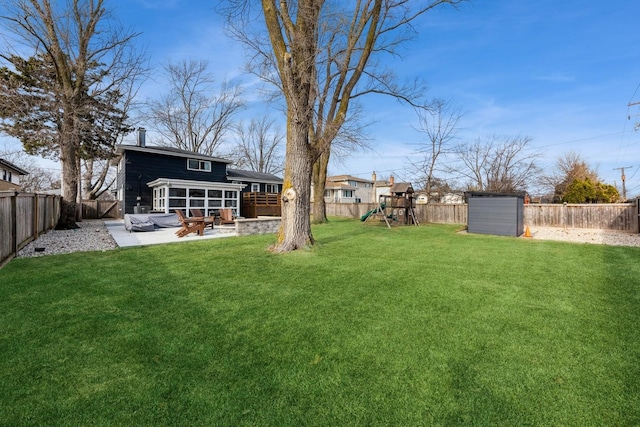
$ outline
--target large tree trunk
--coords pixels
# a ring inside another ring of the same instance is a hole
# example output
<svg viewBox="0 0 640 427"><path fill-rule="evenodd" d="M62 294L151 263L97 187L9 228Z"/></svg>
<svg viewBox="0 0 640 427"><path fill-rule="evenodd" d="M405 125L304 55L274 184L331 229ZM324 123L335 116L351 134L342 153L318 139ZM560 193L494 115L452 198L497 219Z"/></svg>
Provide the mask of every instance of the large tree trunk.
<svg viewBox="0 0 640 427"><path fill-rule="evenodd" d="M311 232L310 213L310 191L312 164L311 151L308 142L308 125L299 122L295 124L295 119L288 118L289 125L287 135L286 157L282 198L282 221L278 236L278 240L273 249L274 252L285 252L307 247L313 244L314 240ZM287 115L292 116L291 111Z"/></svg>
<svg viewBox="0 0 640 427"><path fill-rule="evenodd" d="M60 157L62 168L62 175L61 177L63 189L62 196L66 204L65 209L61 209L61 215L57 227L61 229L70 228L76 228L76 201L78 189L78 179L77 154L75 145L72 138L64 140L64 130L60 143Z"/></svg>
<svg viewBox="0 0 640 427"><path fill-rule="evenodd" d="M313 224L319 224L327 222L326 211L326 205L324 196L329 158L329 152L324 152L313 165Z"/></svg>

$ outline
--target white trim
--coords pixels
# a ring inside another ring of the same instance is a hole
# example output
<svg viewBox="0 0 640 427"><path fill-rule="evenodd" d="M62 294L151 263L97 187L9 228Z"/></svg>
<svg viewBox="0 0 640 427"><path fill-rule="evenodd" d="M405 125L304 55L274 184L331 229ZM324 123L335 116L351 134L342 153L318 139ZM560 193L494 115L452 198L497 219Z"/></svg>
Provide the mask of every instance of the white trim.
<svg viewBox="0 0 640 427"><path fill-rule="evenodd" d="M170 187L173 185L181 187L200 187L206 189L210 189L233 190L240 191L247 185L245 184L228 183L218 182L203 181L160 178L158 178L145 184L149 187L166 186Z"/></svg>
<svg viewBox="0 0 640 427"><path fill-rule="evenodd" d="M205 213L205 215L209 215L211 211L216 211L221 208L230 207L236 216L240 216L241 199L240 195L242 190L247 184L242 184L176 179L159 178L145 184L153 189L154 198L153 209L160 209L167 213L172 209L176 209L176 207L171 205L171 200L183 199L185 202L185 206L178 209L184 209L187 213L190 208L195 207L202 209ZM209 190L217 190L223 192L222 197L218 198L212 199L207 195L203 197L191 197L190 192L193 189L204 190L206 194ZM185 197L180 197L170 196L170 188L185 189ZM222 206L214 207L207 203L212 200L220 200ZM190 203L192 199L205 202L205 206L198 205ZM232 198L227 198L227 192L235 193ZM162 195L160 189L166 189ZM162 197L163 202L159 199Z"/></svg>
<svg viewBox="0 0 640 427"><path fill-rule="evenodd" d="M212 162L208 160L204 160L193 158L188 158L187 161L187 170L203 172L208 172L209 174L212 170ZM190 161L197 162L199 167L200 166L206 166L203 168L194 168L190 167ZM207 166L208 164L208 168L207 170Z"/></svg>

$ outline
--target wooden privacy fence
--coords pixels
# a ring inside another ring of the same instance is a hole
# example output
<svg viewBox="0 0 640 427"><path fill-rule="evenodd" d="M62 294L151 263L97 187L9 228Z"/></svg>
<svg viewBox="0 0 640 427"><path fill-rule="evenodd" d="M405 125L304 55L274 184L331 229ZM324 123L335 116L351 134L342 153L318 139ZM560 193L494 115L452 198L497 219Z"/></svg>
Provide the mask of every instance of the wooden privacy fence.
<svg viewBox="0 0 640 427"><path fill-rule="evenodd" d="M60 217L61 196L27 193L20 193L13 191L8 192L0 192L0 265L14 256L22 247L38 237L38 235L55 227Z"/></svg>
<svg viewBox="0 0 640 427"><path fill-rule="evenodd" d="M525 204L524 209L524 224L531 227L557 227L603 229L639 233L638 223L640 215L640 209L637 200L631 203L611 204ZM416 217L420 223L467 224L467 204L420 204L415 207ZM328 216L336 216L358 218L370 210L375 208L377 204L369 204L327 203L326 210Z"/></svg>
<svg viewBox="0 0 640 427"><path fill-rule="evenodd" d="M82 205L82 219L87 219L120 218L119 201L109 200L83 200Z"/></svg>
<svg viewBox="0 0 640 427"><path fill-rule="evenodd" d="M537 226L550 227L583 228L600 229L633 232L638 233L638 221L637 200L632 203L610 204L534 204L525 205L524 212L524 224L533 227Z"/></svg>

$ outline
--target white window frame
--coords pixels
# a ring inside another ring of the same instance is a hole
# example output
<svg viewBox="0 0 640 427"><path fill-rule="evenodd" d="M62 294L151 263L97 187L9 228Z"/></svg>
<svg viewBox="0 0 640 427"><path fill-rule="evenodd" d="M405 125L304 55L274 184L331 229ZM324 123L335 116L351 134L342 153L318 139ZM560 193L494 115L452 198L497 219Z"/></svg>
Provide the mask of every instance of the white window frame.
<svg viewBox="0 0 640 427"><path fill-rule="evenodd" d="M266 184L266 188L265 188L267 193L278 193L278 184Z"/></svg>
<svg viewBox="0 0 640 427"><path fill-rule="evenodd" d="M232 209L235 216L239 216L241 190L247 185L243 184L215 183L203 181L181 180L171 180L164 178L159 178L147 184L153 189L153 209L167 213L170 213L178 209L185 211L189 217L191 208L200 208L206 216L216 214L221 208L228 207ZM170 206L170 199L175 199L173 201L184 200L184 206ZM170 197L171 189L184 191L184 197L174 195ZM204 198L201 196L191 197L192 190L199 190L204 191ZM220 197L214 197L208 190L221 190Z"/></svg>
<svg viewBox="0 0 640 427"><path fill-rule="evenodd" d="M211 161L202 160L189 158L188 160L187 158L187 170L206 172L211 172ZM194 167L191 166L191 162L197 162L198 166L194 168Z"/></svg>
<svg viewBox="0 0 640 427"><path fill-rule="evenodd" d="M260 190L260 184L258 183L251 183L251 192L259 192Z"/></svg>

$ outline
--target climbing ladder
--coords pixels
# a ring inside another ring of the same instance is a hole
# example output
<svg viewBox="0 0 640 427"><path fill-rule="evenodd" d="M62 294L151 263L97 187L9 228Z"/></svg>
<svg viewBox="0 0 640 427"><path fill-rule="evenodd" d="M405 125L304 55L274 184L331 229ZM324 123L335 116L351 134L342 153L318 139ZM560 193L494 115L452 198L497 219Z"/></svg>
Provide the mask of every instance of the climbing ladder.
<svg viewBox="0 0 640 427"><path fill-rule="evenodd" d="M414 225L419 226L419 223L417 217L416 217L414 209L411 207L412 208L408 208L408 213L413 221Z"/></svg>

